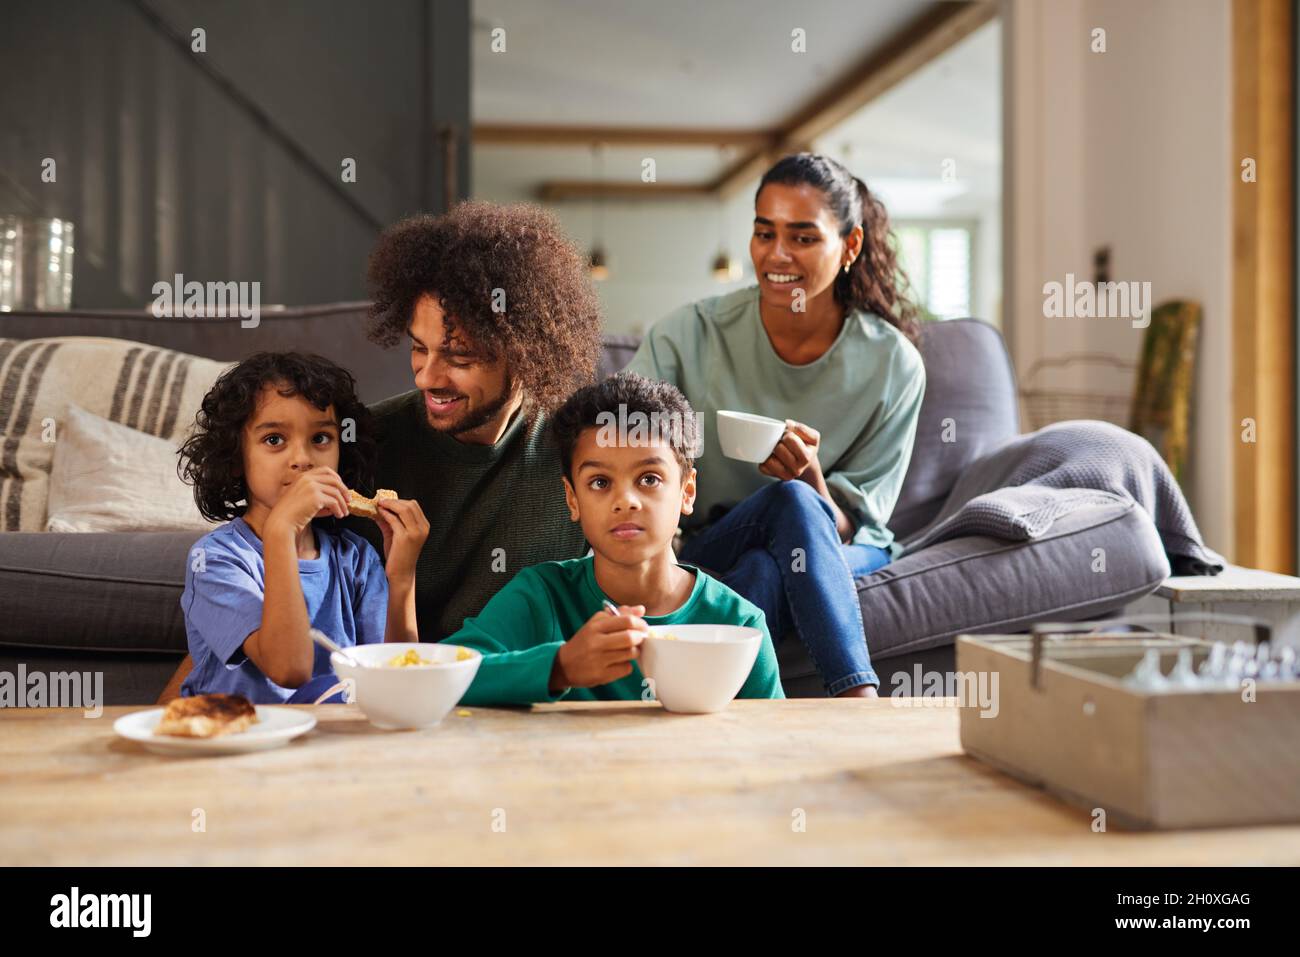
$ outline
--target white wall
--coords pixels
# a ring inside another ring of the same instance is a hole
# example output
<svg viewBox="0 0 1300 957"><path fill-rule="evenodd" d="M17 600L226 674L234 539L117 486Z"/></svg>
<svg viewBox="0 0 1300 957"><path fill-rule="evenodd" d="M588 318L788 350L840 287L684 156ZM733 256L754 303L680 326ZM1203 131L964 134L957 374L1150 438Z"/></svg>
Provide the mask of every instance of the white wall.
<svg viewBox="0 0 1300 957"><path fill-rule="evenodd" d="M1231 153L1231 0L1055 0L1006 0L1004 10L1009 102L1007 108L1008 302L1017 367L1022 376L1038 357L1082 351L1105 352L1136 361L1143 331L1120 319L1043 318L1043 284L1073 272L1078 280L1091 279L1093 249L1110 245L1112 280L1150 281L1154 302L1186 297L1200 302L1204 312L1194 398L1192 460L1184 488L1207 543L1231 559L1233 534L1231 443L1231 191L1236 169ZM1090 52L1092 29L1106 29L1106 53Z"/></svg>
<svg viewBox="0 0 1300 957"><path fill-rule="evenodd" d="M712 278L711 267L724 238L717 202L712 200L652 201L607 203L604 210L602 242L611 268L609 279L596 283L609 332L643 334L654 322L685 303L721 294L754 282L748 246L753 216L752 194L758 180L727 202L726 245L733 261L743 269L743 279L725 284ZM593 229L590 202L558 203L552 207L571 236L589 248Z"/></svg>
<svg viewBox="0 0 1300 957"><path fill-rule="evenodd" d="M625 201L606 201L601 213L600 239L610 267L609 279L596 283L609 333L644 333L649 326L679 306L706 297L718 295L753 282L753 271L747 250L753 215L752 196L757 179L728 200L724 232L718 203L712 199ZM501 175L501 164L513 154L529 156L515 149L478 147L474 153L475 197L496 202L538 202L531 181ZM589 252L596 233L596 213L590 200L547 203L567 233L585 252ZM725 284L712 279L711 266L725 237L730 256L745 270L742 280ZM570 170L568 176L583 175Z"/></svg>
<svg viewBox="0 0 1300 957"><path fill-rule="evenodd" d="M1000 327L1002 323L1003 298L1001 209L999 204L985 210L979 221L978 232L973 253L976 290L973 306L973 315Z"/></svg>

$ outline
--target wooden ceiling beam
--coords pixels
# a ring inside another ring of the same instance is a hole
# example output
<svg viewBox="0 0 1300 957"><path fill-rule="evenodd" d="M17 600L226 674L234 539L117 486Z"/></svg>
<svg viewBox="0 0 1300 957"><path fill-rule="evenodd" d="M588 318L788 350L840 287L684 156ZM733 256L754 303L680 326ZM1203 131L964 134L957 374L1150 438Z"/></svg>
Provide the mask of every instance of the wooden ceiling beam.
<svg viewBox="0 0 1300 957"><path fill-rule="evenodd" d="M554 181L543 182L537 193L542 201L556 201L591 198L626 199L643 200L709 196L711 191L708 184L641 182L581 181Z"/></svg>
<svg viewBox="0 0 1300 957"><path fill-rule="evenodd" d="M763 174L781 155L811 149L812 142L996 17L998 4L986 0L935 3L899 31L841 79L831 84L776 128L765 131L714 131L628 128L621 132L629 138L616 141L617 128L547 127L475 127L475 142L512 143L521 145L646 143L680 145L746 145L746 152L711 181L699 184L619 183L589 181L554 181L543 183L538 192L543 200L577 199L597 196L644 199L712 195L725 199ZM521 131L529 131L537 138L528 140ZM720 136L737 137L724 143Z"/></svg>
<svg viewBox="0 0 1300 957"><path fill-rule="evenodd" d="M782 155L809 149L813 141L996 17L997 4L980 0L962 3L937 2L899 31L843 78L831 84L773 133L770 145L740 159L721 174L710 186L724 198L733 195L737 190L758 177Z"/></svg>
<svg viewBox="0 0 1300 957"><path fill-rule="evenodd" d="M749 150L768 146L773 134L767 130L670 128L654 127L546 126L510 124L477 124L472 131L475 145L550 146L598 145L611 146L631 145L736 147Z"/></svg>

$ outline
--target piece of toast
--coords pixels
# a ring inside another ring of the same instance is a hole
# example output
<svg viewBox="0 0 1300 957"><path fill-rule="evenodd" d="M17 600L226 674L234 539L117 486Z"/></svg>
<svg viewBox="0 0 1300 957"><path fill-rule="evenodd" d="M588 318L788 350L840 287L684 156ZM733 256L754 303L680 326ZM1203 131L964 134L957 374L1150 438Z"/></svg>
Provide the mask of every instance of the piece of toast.
<svg viewBox="0 0 1300 957"><path fill-rule="evenodd" d="M163 716L154 731L155 735L207 738L240 732L259 720L253 705L248 699L240 695L213 693L173 699L166 705Z"/></svg>
<svg viewBox="0 0 1300 957"><path fill-rule="evenodd" d="M397 492L386 489L378 489L374 498L366 498L350 488L348 494L348 504L350 514L357 515L377 520L378 512L376 502L385 500L398 500Z"/></svg>

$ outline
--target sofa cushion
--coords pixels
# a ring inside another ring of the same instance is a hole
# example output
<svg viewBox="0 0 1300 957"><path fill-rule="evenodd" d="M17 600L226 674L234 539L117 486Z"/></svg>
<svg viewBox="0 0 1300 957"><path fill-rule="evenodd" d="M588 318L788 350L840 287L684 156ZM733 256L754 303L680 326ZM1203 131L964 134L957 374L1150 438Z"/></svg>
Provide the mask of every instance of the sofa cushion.
<svg viewBox="0 0 1300 957"><path fill-rule="evenodd" d="M22 667L27 674L44 673L51 682L59 672L91 672L91 677L83 679L82 689L94 687L96 673L102 676L102 706L153 705L182 658L180 653L161 655L155 652L133 652L53 651L43 648L10 648L0 643L0 671L16 675Z"/></svg>
<svg viewBox="0 0 1300 957"><path fill-rule="evenodd" d="M605 335L602 340L602 348L598 361L597 382L622 370L630 363L640 343L640 337L633 335Z"/></svg>
<svg viewBox="0 0 1300 957"><path fill-rule="evenodd" d="M953 643L957 634L1019 632L1040 621L1078 621L1115 611L1153 591L1171 572L1157 530L1146 512L1132 502L1117 502L1081 507L1060 518L1044 536L1022 543L982 537L964 537L944 541L908 555L856 581L872 662ZM787 637L778 652L783 681L816 673L812 663L794 637ZM890 675L880 673L882 695L889 689Z"/></svg>
<svg viewBox="0 0 1300 957"><path fill-rule="evenodd" d="M225 367L223 363L138 343L108 338L63 337L31 340L0 339L0 529L7 531L40 531L45 528L49 477L54 449L70 402L111 421L179 443L190 429L203 396Z"/></svg>
<svg viewBox="0 0 1300 957"><path fill-rule="evenodd" d="M925 363L927 379L911 460L889 526L900 541L926 524L936 514L961 473L966 467L1019 433L1018 400L1014 373L1000 333L991 325L973 318L923 323L919 347Z"/></svg>
<svg viewBox="0 0 1300 957"><path fill-rule="evenodd" d="M369 302L352 302L298 307L263 306L258 326L247 329L240 317L155 318L150 310L96 312L80 310L64 313L21 311L0 314L0 336L18 339L32 339L48 335L55 328L61 335L107 337L141 343L224 362L238 361L260 351L313 351L346 367L356 379L358 395L364 403L372 403L411 389L410 350L398 347L383 349L368 342L367 335Z"/></svg>
<svg viewBox="0 0 1300 957"><path fill-rule="evenodd" d="M85 651L183 653L186 649L184 619L179 603L190 549L203 531L72 534L48 533L0 533L0 646Z"/></svg>
<svg viewBox="0 0 1300 957"><path fill-rule="evenodd" d="M192 489L177 473L178 453L177 444L96 416L73 404L69 405L55 448L50 478L46 530L52 532L92 533L97 532L211 530L215 525L200 515Z"/></svg>

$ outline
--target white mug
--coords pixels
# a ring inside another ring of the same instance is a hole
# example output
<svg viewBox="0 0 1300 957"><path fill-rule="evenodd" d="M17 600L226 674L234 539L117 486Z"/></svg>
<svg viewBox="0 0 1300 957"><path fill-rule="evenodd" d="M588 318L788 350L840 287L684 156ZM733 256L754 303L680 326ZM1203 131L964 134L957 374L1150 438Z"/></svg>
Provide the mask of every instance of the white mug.
<svg viewBox="0 0 1300 957"><path fill-rule="evenodd" d="M769 457L786 430L786 422L764 416L743 412L719 410L717 414L718 439L723 454L730 458L753 463L761 463Z"/></svg>

